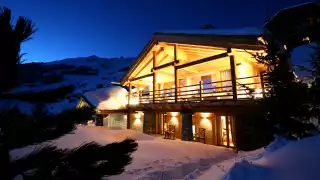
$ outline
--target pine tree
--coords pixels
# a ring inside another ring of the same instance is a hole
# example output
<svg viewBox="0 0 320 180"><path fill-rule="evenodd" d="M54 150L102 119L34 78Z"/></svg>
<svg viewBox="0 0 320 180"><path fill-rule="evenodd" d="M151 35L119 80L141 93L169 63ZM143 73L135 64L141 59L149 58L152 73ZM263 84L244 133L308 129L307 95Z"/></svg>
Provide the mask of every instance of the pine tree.
<svg viewBox="0 0 320 180"><path fill-rule="evenodd" d="M317 130L310 120L314 115L311 111L314 102L312 98L313 94L311 90L306 83L297 80L292 70L289 62L290 54L287 50L281 49L276 40L269 36L265 36L267 51L267 55L260 55L258 54L254 55L258 62L263 64L267 67L267 71L265 73L268 86L266 94L266 97L257 102L262 106L262 113L264 114L265 120L269 123L272 128L273 133L280 134L290 139L297 139L313 135L313 132Z"/></svg>
<svg viewBox="0 0 320 180"><path fill-rule="evenodd" d="M312 116L316 121L317 119L317 124L319 127L320 119L320 44L319 42L315 42L315 44L309 46L315 51L311 55L311 59L309 62L311 68L307 68L305 67L299 66L299 68L309 73L309 76L307 76L308 84L310 88L310 92L312 100L312 107L311 105Z"/></svg>
<svg viewBox="0 0 320 180"><path fill-rule="evenodd" d="M12 19L11 14L12 14L10 9L4 7L0 7L0 64L1 62L0 69L0 92L7 90L16 86L18 82L17 76L18 66L22 61L21 59L24 54L20 54L20 48L22 43L30 39L36 31L34 23L30 20L24 17L18 17L15 25L11 25Z"/></svg>

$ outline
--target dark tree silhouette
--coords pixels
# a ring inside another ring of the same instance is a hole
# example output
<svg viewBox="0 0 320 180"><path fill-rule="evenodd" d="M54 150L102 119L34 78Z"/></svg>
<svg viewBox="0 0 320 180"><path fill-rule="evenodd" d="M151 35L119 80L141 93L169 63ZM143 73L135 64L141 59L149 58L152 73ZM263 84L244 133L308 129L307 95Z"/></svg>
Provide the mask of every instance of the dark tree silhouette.
<svg viewBox="0 0 320 180"><path fill-rule="evenodd" d="M127 139L121 142L114 143L105 145L101 145L95 142L84 143L78 147L71 149L60 149L52 144L50 144L50 141L72 132L76 129L76 125L85 121L91 117L92 113L92 109L82 109L68 110L56 115L50 115L45 112L42 105L37 107L34 111L32 115L26 115L22 113L17 109L11 109L6 111L2 111L0 115L0 157L1 179L7 180L11 180L20 175L25 179L90 179L97 180L103 177L119 174L123 172L125 166L131 163L131 153L137 149L137 143L131 139ZM11 156L10 151L30 145L36 145L33 151L25 156L18 158Z"/></svg>
<svg viewBox="0 0 320 180"><path fill-rule="evenodd" d="M5 7L0 7L0 83L1 81L0 88L0 93L13 87L17 85L17 70L18 66L22 61L21 59L24 54L20 54L20 48L22 43L30 39L36 30L33 22L25 17L18 17L15 24L11 24L12 21L11 10Z"/></svg>
<svg viewBox="0 0 320 180"><path fill-rule="evenodd" d="M287 50L279 48L281 47L273 37L266 35L264 35L266 41L267 55L255 54L254 56L258 62L263 64L267 67L267 71L265 73L267 76L266 81L268 85L268 90L264 99L257 101L262 106L262 110L266 121L268 121L273 132L274 133L282 134L289 139L297 139L305 137L312 136L318 129L311 123L311 119L315 117L315 115L312 111L316 104L313 98L315 92L305 83L296 79L289 62L290 53Z"/></svg>
<svg viewBox="0 0 320 180"><path fill-rule="evenodd" d="M17 109L0 110L0 168L1 170L0 179L7 180L11 180L20 175L24 179L44 179L61 180L66 179L93 180L97 180L107 176L119 174L123 172L125 166L131 163L131 154L137 149L138 145L133 139L126 139L123 141L105 145L101 145L95 142L84 143L78 147L71 149L60 149L49 142L72 132L76 129L77 125L86 121L92 117L93 110L88 108L80 109L66 110L57 115L48 114L45 110L43 104L38 104L31 115L27 115L21 112ZM0 8L0 93L16 86L17 78L18 64L21 63L20 47L21 43L29 39L33 35L35 31L33 23L29 20L23 17L19 17L15 26L11 26L11 11L6 8ZM66 93L74 87L66 87L53 91L35 92L33 96L51 96L48 101L59 99ZM16 157L12 155L12 150L26 147L34 144L34 150L30 153L21 157ZM18 100L26 99L24 95L8 95Z"/></svg>

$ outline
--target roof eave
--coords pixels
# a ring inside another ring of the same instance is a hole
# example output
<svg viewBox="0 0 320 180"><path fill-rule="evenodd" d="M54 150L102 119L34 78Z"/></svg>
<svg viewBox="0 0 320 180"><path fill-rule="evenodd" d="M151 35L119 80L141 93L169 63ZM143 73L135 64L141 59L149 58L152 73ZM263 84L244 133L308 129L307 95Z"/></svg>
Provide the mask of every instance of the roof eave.
<svg viewBox="0 0 320 180"><path fill-rule="evenodd" d="M150 50L157 42L156 38L154 35L153 37L145 46L138 56L134 61L130 68L122 78L121 77L120 84L123 85L127 80L128 82L128 77L130 76L137 66L147 54Z"/></svg>
<svg viewBox="0 0 320 180"><path fill-rule="evenodd" d="M155 36L158 35L176 36L202 36L219 37L234 37L253 38L261 36L261 34L253 35L231 35L233 34L227 35L211 34L203 34L193 33L195 34L187 33L169 33L158 32L154 33Z"/></svg>

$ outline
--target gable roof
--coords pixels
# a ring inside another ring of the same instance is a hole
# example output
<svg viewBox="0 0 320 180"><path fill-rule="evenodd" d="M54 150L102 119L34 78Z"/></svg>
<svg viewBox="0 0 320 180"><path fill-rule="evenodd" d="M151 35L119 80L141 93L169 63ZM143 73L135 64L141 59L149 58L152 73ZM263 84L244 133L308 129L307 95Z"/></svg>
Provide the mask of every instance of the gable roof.
<svg viewBox="0 0 320 180"><path fill-rule="evenodd" d="M238 29L206 29L184 30L176 30L168 31L156 32L153 37L145 46L138 56L134 61L130 68L122 78L119 83L124 84L127 79L130 75L136 68L139 64L151 50L158 42L163 42L181 44L185 44L205 46L209 46L227 48L235 48L253 50L262 50L266 48L257 40L261 33L260 29L254 28L240 28Z"/></svg>

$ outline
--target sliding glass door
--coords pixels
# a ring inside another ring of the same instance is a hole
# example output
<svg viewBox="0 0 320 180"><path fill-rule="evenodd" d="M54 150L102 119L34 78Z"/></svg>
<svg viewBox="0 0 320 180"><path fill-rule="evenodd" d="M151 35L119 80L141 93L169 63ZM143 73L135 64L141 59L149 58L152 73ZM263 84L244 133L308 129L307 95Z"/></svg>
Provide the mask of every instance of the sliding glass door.
<svg viewBox="0 0 320 180"><path fill-rule="evenodd" d="M219 121L218 124L218 140L219 144L225 146L230 147L234 147L235 145L234 141L235 137L235 132L234 121L232 116L218 116L217 120Z"/></svg>

